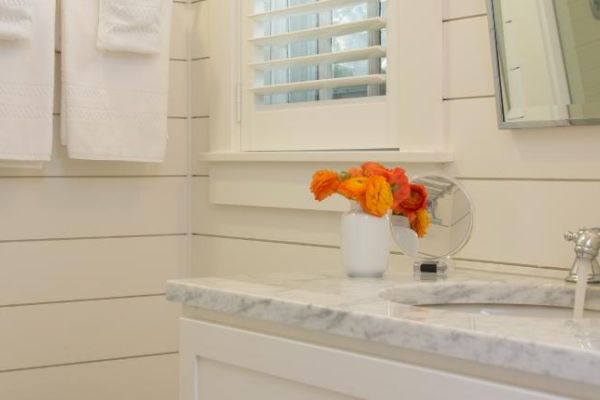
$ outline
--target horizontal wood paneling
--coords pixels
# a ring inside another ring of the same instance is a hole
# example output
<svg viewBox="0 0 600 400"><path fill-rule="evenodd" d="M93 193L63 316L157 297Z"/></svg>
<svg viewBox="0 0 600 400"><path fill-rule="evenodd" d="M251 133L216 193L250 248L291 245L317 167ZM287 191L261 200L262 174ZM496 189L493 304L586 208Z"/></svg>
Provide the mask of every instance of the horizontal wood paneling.
<svg viewBox="0 0 600 400"><path fill-rule="evenodd" d="M596 182L581 182L468 180L462 182L473 198L476 210L475 228L470 244L457 256L463 259L483 260L496 263L512 263L569 268L573 255L572 245L564 242L563 233L589 224L589 216L594 214L600 194L600 185ZM206 178L195 178L194 198L196 206L194 214L194 232L207 235L330 246L339 246L339 214L334 212L307 211L250 207L220 206L208 202ZM581 197L576 207L571 206L573 193ZM395 251L400 250L393 245Z"/></svg>
<svg viewBox="0 0 600 400"><path fill-rule="evenodd" d="M185 118L189 115L187 110L188 104L187 95L189 88L189 83L187 69L187 62L177 61L171 61L169 71L170 75L169 86L169 100L168 117L176 117Z"/></svg>
<svg viewBox="0 0 600 400"><path fill-rule="evenodd" d="M455 155L455 161L446 167L445 172L461 178L474 199L477 219L472 241L458 257L492 262L490 268L507 268L502 263L569 268L573 257L572 245L564 242L562 235L565 230L593 225L600 188L598 152L600 137L597 126L516 130L501 130L497 128L490 46L486 12L486 1L482 0L446 0L444 22L445 51L445 81L444 88L446 123L449 144ZM228 274L245 272L311 270L339 266L338 249L304 246L293 243L301 243L322 246L336 246L339 241L337 213L277 208L218 206L208 202L208 178L194 178L194 232L206 235L218 235L251 239L245 240L199 236L195 238L195 271L200 274ZM289 192L289 179L277 181L266 177L270 187L251 184L239 192L252 191L256 205L273 205L273 198L280 199L300 195L299 191ZM323 165L303 165L307 172ZM327 209L327 204L317 204L315 210ZM271 168L276 171L283 164L272 164Z"/></svg>
<svg viewBox="0 0 600 400"><path fill-rule="evenodd" d="M194 276L229 276L239 274L255 274L268 273L285 274L320 273L344 273L339 249L286 243L269 242L258 240L215 237L195 236L194 241L195 260L194 265ZM461 268L488 271L501 271L512 274L539 277L561 278L565 276L565 271L518 265L498 264L461 260L457 261L457 266ZM387 274L393 274L412 270L412 262L410 258L392 253Z"/></svg>
<svg viewBox="0 0 600 400"><path fill-rule="evenodd" d="M444 20L469 17L476 15L485 14L487 11L486 0L442 0L444 5L443 10L444 14Z"/></svg>
<svg viewBox="0 0 600 400"><path fill-rule="evenodd" d="M209 201L208 177L195 177L194 182L194 221L193 228L195 233L251 238L255 239L274 240L336 246L339 245L339 230L340 214L336 212L316 211L255 207L228 206L213 204Z"/></svg>
<svg viewBox="0 0 600 400"><path fill-rule="evenodd" d="M169 175L175 175L184 176L187 171L187 128L185 119L168 119L169 135L164 163L151 163L78 160L68 158L66 147L60 143L59 131L60 117L56 115L55 122L52 161L43 164L42 168L0 168L0 176L128 176L142 175L146 176Z"/></svg>
<svg viewBox="0 0 600 400"><path fill-rule="evenodd" d="M0 178L0 222L0 240L37 239L75 237L178 233L185 232L187 218L185 205L186 193L185 178L156 178Z"/></svg>
<svg viewBox="0 0 600 400"><path fill-rule="evenodd" d="M494 95L493 75L487 17L483 16L474 18L453 21L444 23L444 56L445 76L443 92L444 99L475 96Z"/></svg>
<svg viewBox="0 0 600 400"><path fill-rule="evenodd" d="M209 95L208 97L210 80L209 72L209 59L201 59L197 60L191 61L191 78L190 76L192 95L191 93L192 111L192 116L195 117L209 116Z"/></svg>
<svg viewBox="0 0 600 400"><path fill-rule="evenodd" d="M309 210L328 211L344 211L348 209L348 201L340 196L333 196L320 203L316 202L309 190L311 176L317 169L328 169L342 172L357 163L318 163L297 162L292 163L256 162L250 163L232 162L230 163L218 163L210 165L210 197L213 202L221 204ZM403 165L409 175L413 176L441 170L443 164L415 163L407 163Z"/></svg>
<svg viewBox="0 0 600 400"><path fill-rule="evenodd" d="M209 167L208 163L200 161L198 158L199 153L209 151L209 118L196 118L192 120L192 132L193 154L192 158L193 160L193 175L207 175L209 172Z"/></svg>
<svg viewBox="0 0 600 400"><path fill-rule="evenodd" d="M148 400L177 400L178 382L177 370L178 356L174 354L103 362L98 362L66 366L0 373L0 398L15 400L133 400L139 399Z"/></svg>
<svg viewBox="0 0 600 400"><path fill-rule="evenodd" d="M144 237L66 240L0 243L0 306L4 305L127 296L162 293L166 280L181 276L186 262L186 238L182 236L160 236L158 237Z"/></svg>
<svg viewBox="0 0 600 400"><path fill-rule="evenodd" d="M191 55L192 59L204 58L209 57L210 53L209 42L210 44L209 35L209 1L199 1L191 4L192 7L193 19L191 31L192 40Z"/></svg>
<svg viewBox="0 0 600 400"><path fill-rule="evenodd" d="M190 29L190 12L188 4L174 2L172 10L171 32L170 41L170 57L173 59L187 60L189 35L188 33Z"/></svg>
<svg viewBox="0 0 600 400"><path fill-rule="evenodd" d="M539 181L505 181L484 180L463 182L473 199L476 209L476 223L471 241L459 257L515 263L542 265L569 268L574 258L573 244L564 241L563 232L595 224L600 194L600 182L591 182L561 181L557 182Z"/></svg>
<svg viewBox="0 0 600 400"><path fill-rule="evenodd" d="M339 249L266 242L247 240L194 236L194 255L193 276L222 276L240 274L280 273L284 274L303 273L316 273L342 269L341 258Z"/></svg>
<svg viewBox="0 0 600 400"><path fill-rule="evenodd" d="M445 108L450 145L454 149L455 161L447 166L446 173L460 177L495 178L574 179L600 179L600 159L597 154L600 147L600 134L598 126L583 126L564 128L548 128L505 130L498 129L494 98L480 98L445 102Z"/></svg>
<svg viewBox="0 0 600 400"><path fill-rule="evenodd" d="M177 336L178 307L167 302L161 294L166 280L181 275L187 268L187 195L186 176L188 172L188 57L191 10L187 2L174 1L169 70L169 139L165 162L160 164L70 160L58 137L60 105L60 52L56 53L55 138L52 161L44 164L43 169L0 168L0 363L0 399L74 400L135 399L161 400L177 398Z"/></svg>
<svg viewBox="0 0 600 400"><path fill-rule="evenodd" d="M177 320L180 307L168 301L162 296L122 299L48 304L42 305L0 308L0 371L40 366L177 351Z"/></svg>

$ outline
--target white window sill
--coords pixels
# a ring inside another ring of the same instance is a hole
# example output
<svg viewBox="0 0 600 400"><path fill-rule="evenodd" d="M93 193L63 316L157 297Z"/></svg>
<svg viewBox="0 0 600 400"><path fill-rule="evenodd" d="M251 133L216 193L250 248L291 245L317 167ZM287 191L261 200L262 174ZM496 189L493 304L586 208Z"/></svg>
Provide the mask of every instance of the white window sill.
<svg viewBox="0 0 600 400"><path fill-rule="evenodd" d="M371 161L404 163L449 163L453 161L453 152L448 151L428 152L379 151L300 151L298 152L204 152L198 154L198 160L204 162L213 162L217 163L222 162L354 162Z"/></svg>

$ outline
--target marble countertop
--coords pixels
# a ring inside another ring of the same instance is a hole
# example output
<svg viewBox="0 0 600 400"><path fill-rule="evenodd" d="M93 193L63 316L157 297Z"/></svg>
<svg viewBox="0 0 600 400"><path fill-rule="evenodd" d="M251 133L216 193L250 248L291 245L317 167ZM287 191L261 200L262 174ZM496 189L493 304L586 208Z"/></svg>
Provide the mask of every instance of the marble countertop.
<svg viewBox="0 0 600 400"><path fill-rule="evenodd" d="M262 276L212 277L169 281L167 287L167 299L189 306L307 329L452 357L600 386L600 319L541 318L485 315L443 310L414 305L417 299L429 296L430 304L448 302L460 303L477 302L491 302L533 304L539 302L559 306L569 306L573 301L573 285L567 284L561 279L484 271L459 269L446 280L433 282L415 280L411 271L388 273L384 279L353 279L334 273L310 274L274 274ZM593 287L588 292L588 306L600 310L600 289Z"/></svg>

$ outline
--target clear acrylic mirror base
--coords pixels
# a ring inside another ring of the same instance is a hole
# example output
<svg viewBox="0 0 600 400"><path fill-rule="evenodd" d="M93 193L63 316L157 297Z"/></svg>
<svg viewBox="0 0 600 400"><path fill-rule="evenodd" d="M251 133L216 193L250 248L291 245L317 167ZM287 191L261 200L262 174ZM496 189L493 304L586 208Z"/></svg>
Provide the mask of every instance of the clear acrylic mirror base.
<svg viewBox="0 0 600 400"><path fill-rule="evenodd" d="M441 280L446 279L454 268L454 261L449 257L436 259L418 259L413 262L413 269L415 280Z"/></svg>

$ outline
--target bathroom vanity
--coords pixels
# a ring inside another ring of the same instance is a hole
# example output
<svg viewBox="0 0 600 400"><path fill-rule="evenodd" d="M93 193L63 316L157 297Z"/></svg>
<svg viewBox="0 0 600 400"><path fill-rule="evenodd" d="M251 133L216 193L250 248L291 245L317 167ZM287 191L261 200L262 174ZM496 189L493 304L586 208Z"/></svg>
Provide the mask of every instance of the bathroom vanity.
<svg viewBox="0 0 600 400"><path fill-rule="evenodd" d="M410 265L378 279L350 279L338 274L279 274L256 277L204 278L169 281L167 291L168 300L183 304L184 314L180 323L180 399L185 400L258 399L262 400L297 399L358 399L381 400L405 398L416 399L545 399L576 398L597 399L600 395L600 312L600 291L592 287L588 292L586 319L572 320L568 308L573 302L574 286L557 277L527 276L525 272L501 273L480 269L459 269L447 279L434 281L415 280Z"/></svg>

